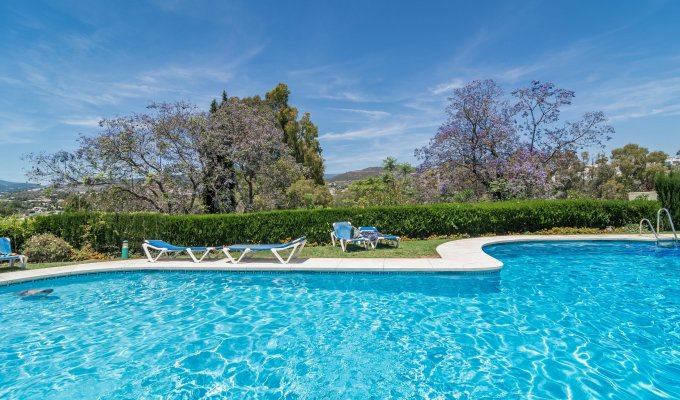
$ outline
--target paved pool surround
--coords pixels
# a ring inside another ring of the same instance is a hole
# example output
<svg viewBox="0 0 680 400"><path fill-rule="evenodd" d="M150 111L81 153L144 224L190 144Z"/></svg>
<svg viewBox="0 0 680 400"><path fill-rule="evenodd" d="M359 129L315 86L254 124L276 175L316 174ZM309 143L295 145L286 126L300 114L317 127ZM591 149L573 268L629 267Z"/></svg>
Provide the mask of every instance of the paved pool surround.
<svg viewBox="0 0 680 400"><path fill-rule="evenodd" d="M151 263L144 259L110 261L31 270L24 270L0 274L0 285L4 285L47 278L94 273L133 271L228 271L251 272L362 272L385 273L414 272L420 273L473 272L492 272L502 269L503 263L485 253L483 247L491 244L522 241L571 240L621 240L654 241L653 237L628 234L607 234L603 235L528 235L479 237L452 241L441 244L436 249L441 258L297 258L284 265L273 259L246 259L238 264L228 263L224 257L206 260L200 263L194 263L189 260L165 260Z"/></svg>

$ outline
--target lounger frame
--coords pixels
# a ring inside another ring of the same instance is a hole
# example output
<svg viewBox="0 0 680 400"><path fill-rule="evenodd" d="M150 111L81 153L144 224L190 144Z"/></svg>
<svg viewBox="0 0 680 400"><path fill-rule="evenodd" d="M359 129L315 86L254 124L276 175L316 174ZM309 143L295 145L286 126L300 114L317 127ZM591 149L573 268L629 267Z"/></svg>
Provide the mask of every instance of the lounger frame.
<svg viewBox="0 0 680 400"><path fill-rule="evenodd" d="M375 227L359 227L359 232L372 232L376 234L376 239L370 242L372 248L375 249L380 241L389 243L390 242L394 244L395 248L399 248L401 237L394 235L386 235L377 230Z"/></svg>
<svg viewBox="0 0 680 400"><path fill-rule="evenodd" d="M236 249L232 249L229 247L224 247L221 251L226 255L228 262L236 264L243 260L248 254L258 251L265 251L269 250L278 260L281 264L287 264L296 254L300 254L306 243L306 239L292 241L287 245L282 247L260 248L256 248L261 245L252 244L253 247L248 247ZM279 251L291 250L287 258L284 259L279 253ZM230 251L241 251L242 253L239 258L235 258L231 255Z"/></svg>
<svg viewBox="0 0 680 400"><path fill-rule="evenodd" d="M10 268L14 267L15 262L19 260L19 268L25 269L26 267L27 260L27 256L23 255L3 256L5 255L1 256L0 257L0 261L7 261L9 262L9 266Z"/></svg>
<svg viewBox="0 0 680 400"><path fill-rule="evenodd" d="M11 239L7 237L0 237L0 261L9 261L9 268L14 267L15 262L19 260L19 267L25 269L28 260L27 256L18 254L13 254L12 251Z"/></svg>
<svg viewBox="0 0 680 400"><path fill-rule="evenodd" d="M214 251L219 251L223 249L220 247L207 247L199 249L190 247L178 249L170 249L166 247L155 246L145 241L142 246L148 260L150 262L154 263L164 255L174 258L183 252L187 253L195 263L200 263ZM155 257L152 255L151 250L160 252ZM196 256L200 256L200 258Z"/></svg>
<svg viewBox="0 0 680 400"><path fill-rule="evenodd" d="M338 238L335 232L336 227L334 222L333 226L334 230L330 233L331 241L334 248L336 246L336 242L340 244L342 251L345 252L348 244L358 244L356 245L362 244L367 249L370 242L367 238L363 237L358 237L350 239L344 239ZM351 226L351 222L345 222L348 224Z"/></svg>

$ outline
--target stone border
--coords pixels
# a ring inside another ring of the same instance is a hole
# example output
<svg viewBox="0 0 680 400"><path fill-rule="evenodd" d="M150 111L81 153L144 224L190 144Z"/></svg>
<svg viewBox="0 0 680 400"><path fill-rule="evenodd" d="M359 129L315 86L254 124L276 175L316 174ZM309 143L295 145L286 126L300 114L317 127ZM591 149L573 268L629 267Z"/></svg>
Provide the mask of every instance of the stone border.
<svg viewBox="0 0 680 400"><path fill-rule="evenodd" d="M0 274L0 285L5 285L49 278L96 273L135 271L228 271L251 272L362 272L385 273L412 272L423 273L486 272L500 271L503 263L484 252L483 247L491 244L511 242L557 240L621 240L654 241L654 238L636 235L603 234L605 235L526 235L481 237L452 241L439 245L436 250L442 258L322 258L296 259L285 265L279 263L274 260L263 262L258 259L251 259L239 264L228 264L223 258L205 261L197 264L187 260L161 261L152 264L143 259L111 261L32 270L19 271Z"/></svg>
<svg viewBox="0 0 680 400"><path fill-rule="evenodd" d="M636 241L655 242L656 238L649 236L643 236L635 234L581 234L577 235L524 235L480 237L447 242L437 247L437 252L441 255L442 259L455 259L464 265L474 265L478 268L494 269L498 270L502 268L503 263L484 252L483 248L488 245L504 243L539 241L567 241L582 240L595 241L599 240L606 241ZM659 235L664 239L672 239L671 235Z"/></svg>

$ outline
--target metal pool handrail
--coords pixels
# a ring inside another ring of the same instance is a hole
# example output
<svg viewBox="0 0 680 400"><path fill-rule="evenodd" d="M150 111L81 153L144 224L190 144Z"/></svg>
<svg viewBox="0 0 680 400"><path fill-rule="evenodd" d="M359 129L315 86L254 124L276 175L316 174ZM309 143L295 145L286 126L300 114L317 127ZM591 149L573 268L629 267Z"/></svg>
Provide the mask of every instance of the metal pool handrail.
<svg viewBox="0 0 680 400"><path fill-rule="evenodd" d="M641 220L639 226L639 234L641 235L643 234L642 230L644 221L645 223L646 221L651 231L654 235L657 241L658 241L659 238L657 233L654 229L654 228L649 219L648 219L645 218Z"/></svg>
<svg viewBox="0 0 680 400"><path fill-rule="evenodd" d="M675 228L672 219L671 215L668 209L664 208L662 208L658 210L657 215L657 231L658 233L660 229L660 225L661 215L662 211L665 212L668 218L670 225L672 233L673 233L674 243L676 246L678 240ZM657 235L657 239L658 241L658 237Z"/></svg>

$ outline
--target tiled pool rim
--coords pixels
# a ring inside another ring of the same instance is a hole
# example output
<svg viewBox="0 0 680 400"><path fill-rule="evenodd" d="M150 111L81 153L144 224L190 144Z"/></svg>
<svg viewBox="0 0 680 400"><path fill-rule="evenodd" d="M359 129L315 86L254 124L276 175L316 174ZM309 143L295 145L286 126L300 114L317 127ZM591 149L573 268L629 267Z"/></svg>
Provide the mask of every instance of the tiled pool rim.
<svg viewBox="0 0 680 400"><path fill-rule="evenodd" d="M243 272L299 272L352 273L356 272L371 273L486 273L498 271L502 268L503 263L482 251L484 246L501 243L528 241L593 240L614 240L655 241L653 237L630 234L602 234L600 235L527 235L479 237L452 241L441 244L436 249L441 258L303 258L292 260L289 264L283 265L274 260L251 259L239 264L230 264L223 258L196 263L186 260L172 260L150 263L143 259L110 261L31 270L24 270L0 274L0 286L59 277L101 273L144 271L220 271Z"/></svg>

